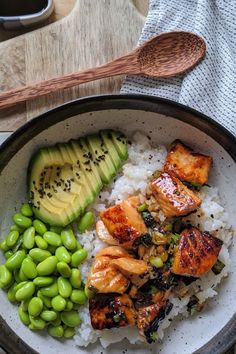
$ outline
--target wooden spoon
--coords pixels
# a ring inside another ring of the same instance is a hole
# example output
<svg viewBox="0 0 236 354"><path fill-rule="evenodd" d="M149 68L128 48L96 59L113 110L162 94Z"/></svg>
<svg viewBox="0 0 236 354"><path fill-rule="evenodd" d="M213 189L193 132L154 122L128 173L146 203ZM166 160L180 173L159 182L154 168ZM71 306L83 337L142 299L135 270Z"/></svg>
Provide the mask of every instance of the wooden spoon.
<svg viewBox="0 0 236 354"><path fill-rule="evenodd" d="M75 86L87 82L113 76L125 74L145 75L155 77L166 77L175 76L183 73L192 68L204 57L206 49L205 43L203 39L197 35L189 32L177 31L179 32L171 32L158 35L149 40L139 47L128 54L114 60L113 61L97 67L81 71L76 73L68 74L44 81L4 92L0 94L0 108L6 108L21 102L26 101L63 89Z"/></svg>

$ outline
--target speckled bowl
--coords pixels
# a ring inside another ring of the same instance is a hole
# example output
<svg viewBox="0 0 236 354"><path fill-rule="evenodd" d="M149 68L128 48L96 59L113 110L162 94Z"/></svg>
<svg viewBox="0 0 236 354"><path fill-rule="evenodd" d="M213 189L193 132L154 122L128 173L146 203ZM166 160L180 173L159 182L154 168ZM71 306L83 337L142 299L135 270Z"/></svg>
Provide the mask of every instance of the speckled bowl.
<svg viewBox="0 0 236 354"><path fill-rule="evenodd" d="M174 139L179 138L199 150L214 157L214 166L211 175L211 184L218 186L223 203L230 216L234 228L236 228L236 187L235 183L236 173L236 140L229 132L209 118L191 109L167 100L139 95L117 95L84 98L54 109L27 123L12 135L0 148L0 194L1 198L0 209L0 238L3 238L11 222L11 216L14 212L26 198L26 172L30 157L39 147L64 141L106 128L112 128L119 129L130 135L137 130L147 133L156 144L170 144ZM198 316L181 321L174 321L166 333L164 341L155 347L129 345L125 340L118 344L111 345L106 351L98 344L94 344L85 349L77 348L72 340L66 341L56 340L48 336L28 330L18 319L17 307L9 303L4 292L0 290L0 345L12 354L21 353L59 354L67 351L71 354L80 353L96 354L101 352L111 354L120 353L127 348L129 353L143 354L152 352L166 354L202 353L224 353L236 340L236 259L235 255L236 245L234 241L231 248L232 262L232 268L228 278L221 285L218 297L209 301L208 307ZM1 253L0 264L4 261Z"/></svg>

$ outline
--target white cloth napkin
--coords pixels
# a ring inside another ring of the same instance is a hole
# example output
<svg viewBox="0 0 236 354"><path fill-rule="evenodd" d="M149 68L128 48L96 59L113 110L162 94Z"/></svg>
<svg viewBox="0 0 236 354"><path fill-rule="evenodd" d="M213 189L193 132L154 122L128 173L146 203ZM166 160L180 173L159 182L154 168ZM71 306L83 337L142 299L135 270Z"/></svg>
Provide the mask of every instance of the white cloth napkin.
<svg viewBox="0 0 236 354"><path fill-rule="evenodd" d="M126 79L121 91L123 93L131 93L146 94L164 97L184 104L204 113L219 122L236 135L236 0L151 0L148 15L139 43L140 44L153 36L162 32L177 30L184 30L193 32L199 34L205 39L207 46L207 53L205 58L194 70L182 77L165 79L157 79L140 76L131 76Z"/></svg>

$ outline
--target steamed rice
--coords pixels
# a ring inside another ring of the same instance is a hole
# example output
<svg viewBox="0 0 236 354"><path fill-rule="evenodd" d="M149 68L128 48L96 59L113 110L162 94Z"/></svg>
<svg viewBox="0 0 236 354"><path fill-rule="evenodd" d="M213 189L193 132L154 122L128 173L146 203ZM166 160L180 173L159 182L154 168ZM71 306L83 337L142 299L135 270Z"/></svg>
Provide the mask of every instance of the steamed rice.
<svg viewBox="0 0 236 354"><path fill-rule="evenodd" d="M201 304L207 299L217 295L216 287L221 282L222 278L227 276L230 268L230 259L228 249L232 239L233 232L228 221L228 215L220 203L217 187L203 187L199 193L199 196L202 200L201 208L195 213L185 218L194 226L198 227L202 230L209 231L215 236L220 238L224 243L219 255L219 260L223 262L225 266L220 274L216 275L210 271L199 279L187 286L188 292L184 297L180 298L176 295L171 295L170 300L174 307L161 323L158 329L158 338L162 339L164 335L164 330L170 325L173 318L180 315L188 316L187 305L192 295L195 294ZM132 143L129 147L129 159L123 166L121 173L111 185L102 191L97 201L92 207L97 218L100 211L125 199L135 194L140 196L141 203L145 198L145 192L149 178L155 170L161 170L167 154L167 149L163 146L158 146L153 149L147 136L137 132L132 139ZM75 336L75 343L79 346L86 346L99 340L104 348L110 344L115 343L127 338L131 344L136 344L145 340L139 336L137 328L134 326L98 331L93 330L91 326L88 306L86 305L80 309L82 323ZM93 256L97 253L99 249L104 248L106 245L97 238L95 230L77 236L79 240L87 250L89 255L87 261L81 266L82 278L85 282L93 260ZM166 217L159 211L159 218L162 220Z"/></svg>

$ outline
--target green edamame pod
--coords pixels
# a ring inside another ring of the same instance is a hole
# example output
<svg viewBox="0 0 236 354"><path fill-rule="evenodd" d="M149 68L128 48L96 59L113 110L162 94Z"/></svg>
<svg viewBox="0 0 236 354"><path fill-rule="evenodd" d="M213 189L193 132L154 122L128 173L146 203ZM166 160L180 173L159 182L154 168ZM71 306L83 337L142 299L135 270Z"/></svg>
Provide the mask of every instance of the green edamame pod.
<svg viewBox="0 0 236 354"><path fill-rule="evenodd" d="M30 316L35 317L39 316L43 309L43 300L38 297L33 297L30 301L28 307L28 311Z"/></svg>
<svg viewBox="0 0 236 354"><path fill-rule="evenodd" d="M74 306L72 301L68 300L64 311L70 311L73 309L73 305Z"/></svg>
<svg viewBox="0 0 236 354"><path fill-rule="evenodd" d="M55 311L59 311L59 312L64 310L66 306L66 300L60 295L56 295L58 296L53 297L52 301L51 304L52 302L52 307Z"/></svg>
<svg viewBox="0 0 236 354"><path fill-rule="evenodd" d="M70 283L72 284L73 288L79 289L81 286L81 273L79 269L75 268L74 268L71 270L72 272L70 279Z"/></svg>
<svg viewBox="0 0 236 354"><path fill-rule="evenodd" d="M43 236L44 240L50 245L56 247L57 247L61 246L62 242L61 240L61 236L53 232L49 231L48 231L43 234Z"/></svg>
<svg viewBox="0 0 236 354"><path fill-rule="evenodd" d="M71 269L68 265L67 263L63 262L58 262L57 265L57 269L58 271L63 277L68 278L71 276Z"/></svg>
<svg viewBox="0 0 236 354"><path fill-rule="evenodd" d="M11 231L8 235L6 239L6 243L8 247L12 248L16 243L19 237L19 231Z"/></svg>
<svg viewBox="0 0 236 354"><path fill-rule="evenodd" d="M51 298L57 296L59 292L58 291L58 286L56 282L46 287L41 288L40 291L43 296L46 296Z"/></svg>
<svg viewBox="0 0 236 354"><path fill-rule="evenodd" d="M46 323L43 319L39 317L35 317L29 316L31 324L32 324L34 329L44 329L46 327Z"/></svg>
<svg viewBox="0 0 236 354"><path fill-rule="evenodd" d="M22 269L22 265L19 271L19 277L22 282L27 280L28 278L24 273Z"/></svg>
<svg viewBox="0 0 236 354"><path fill-rule="evenodd" d="M75 333L75 329L70 327L66 327L68 328L64 329L64 337L66 338L70 338L74 337Z"/></svg>
<svg viewBox="0 0 236 354"><path fill-rule="evenodd" d="M58 261L68 263L72 262L71 261L71 256L70 254L64 246L62 246L58 248L57 249L55 253L56 258L57 256Z"/></svg>
<svg viewBox="0 0 236 354"><path fill-rule="evenodd" d="M61 236L62 244L69 250L74 250L76 248L77 244L77 242L72 229L71 228L67 228L63 230L62 229Z"/></svg>
<svg viewBox="0 0 236 354"><path fill-rule="evenodd" d="M78 224L78 229L79 233L83 233L87 230L93 226L95 220L94 217L93 213L90 211L88 212L87 212L83 215Z"/></svg>
<svg viewBox="0 0 236 354"><path fill-rule="evenodd" d="M51 256L53 255L47 250L43 250L38 248L34 248L29 251L29 254L31 258L32 258L34 262L41 262L45 260Z"/></svg>
<svg viewBox="0 0 236 354"><path fill-rule="evenodd" d="M81 324L81 320L78 312L73 310L72 311L68 311L64 312L61 313L61 319L64 324L69 327L75 327Z"/></svg>
<svg viewBox="0 0 236 354"><path fill-rule="evenodd" d="M47 233L47 228L45 224L41 221L37 219L36 218L33 222L33 225L37 233L42 236L46 231Z"/></svg>
<svg viewBox="0 0 236 354"><path fill-rule="evenodd" d="M44 276L52 274L56 269L57 263L58 261L56 257L55 256L51 256L46 259L38 264L36 268L38 273L40 276Z"/></svg>
<svg viewBox="0 0 236 354"><path fill-rule="evenodd" d="M13 217L13 220L16 225L23 229L27 229L27 228L31 227L32 223L32 220L29 218L25 216L20 213L16 213Z"/></svg>
<svg viewBox="0 0 236 354"><path fill-rule="evenodd" d="M27 327L30 323L30 319L28 314L25 310L24 312L23 308L20 306L19 305L18 312L19 317L23 324L25 324Z"/></svg>
<svg viewBox="0 0 236 354"><path fill-rule="evenodd" d="M38 247L39 248L43 250L47 249L48 247L48 242L47 244L46 240L43 239L43 237L37 235L36 237L35 235L35 242Z"/></svg>
<svg viewBox="0 0 236 354"><path fill-rule="evenodd" d="M6 259L8 259L14 254L13 251L10 250L4 253L5 260Z"/></svg>
<svg viewBox="0 0 236 354"><path fill-rule="evenodd" d="M16 284L15 282L9 289L7 293L8 300L11 302L15 302L16 300L15 296L16 292L15 288Z"/></svg>
<svg viewBox="0 0 236 354"><path fill-rule="evenodd" d="M33 278L37 277L37 273L36 264L33 262L31 258L27 257L23 260L21 268L26 277L30 279L35 279Z"/></svg>
<svg viewBox="0 0 236 354"><path fill-rule="evenodd" d="M57 316L57 313L55 311L51 310L46 310L42 311L42 312L40 316L44 321L49 322L56 320Z"/></svg>
<svg viewBox="0 0 236 354"><path fill-rule="evenodd" d="M45 287L51 285L54 281L55 280L51 277L36 277L33 281L33 282L35 285L36 286L41 287Z"/></svg>
<svg viewBox="0 0 236 354"><path fill-rule="evenodd" d="M7 244L7 242L5 238L0 244L0 248L5 252L9 250L10 248Z"/></svg>
<svg viewBox="0 0 236 354"><path fill-rule="evenodd" d="M25 300L33 296L35 290L35 286L34 286L33 282L27 282L26 284L22 286L19 290L16 291L16 295L15 296L17 301L21 301Z"/></svg>
<svg viewBox="0 0 236 354"><path fill-rule="evenodd" d="M35 241L35 229L32 225L32 227L27 228L24 233L23 236L23 246L27 249L32 249L34 247Z"/></svg>
<svg viewBox="0 0 236 354"><path fill-rule="evenodd" d="M71 259L71 263L72 267L76 267L81 263L87 258L87 251L83 248L84 249L80 249L73 253Z"/></svg>
<svg viewBox="0 0 236 354"><path fill-rule="evenodd" d="M23 250L19 250L8 259L5 264L8 269L11 270L19 269L26 255L26 252Z"/></svg>
<svg viewBox="0 0 236 354"><path fill-rule="evenodd" d="M87 301L87 297L84 291L82 290L81 290L75 289L77 290L73 290L71 294L70 298L72 302L77 304L82 305Z"/></svg>
<svg viewBox="0 0 236 354"><path fill-rule="evenodd" d="M20 211L23 216L29 217L33 216L33 211L31 207L28 203L24 203L22 206Z"/></svg>
<svg viewBox="0 0 236 354"><path fill-rule="evenodd" d="M62 230L63 230L63 228L58 226L51 226L50 229L50 231L54 232L60 235Z"/></svg>
<svg viewBox="0 0 236 354"><path fill-rule="evenodd" d="M42 300L44 304L47 308L51 308L51 298L48 297L43 295L40 290L37 292L37 296Z"/></svg>
<svg viewBox="0 0 236 354"><path fill-rule="evenodd" d="M60 276L57 280L58 289L59 293L62 297L66 298L70 297L72 292L72 288L71 284L68 279L61 277Z"/></svg>
<svg viewBox="0 0 236 354"><path fill-rule="evenodd" d="M62 326L60 325L58 326L48 326L48 332L52 337L56 337L60 338L63 337L64 331Z"/></svg>

